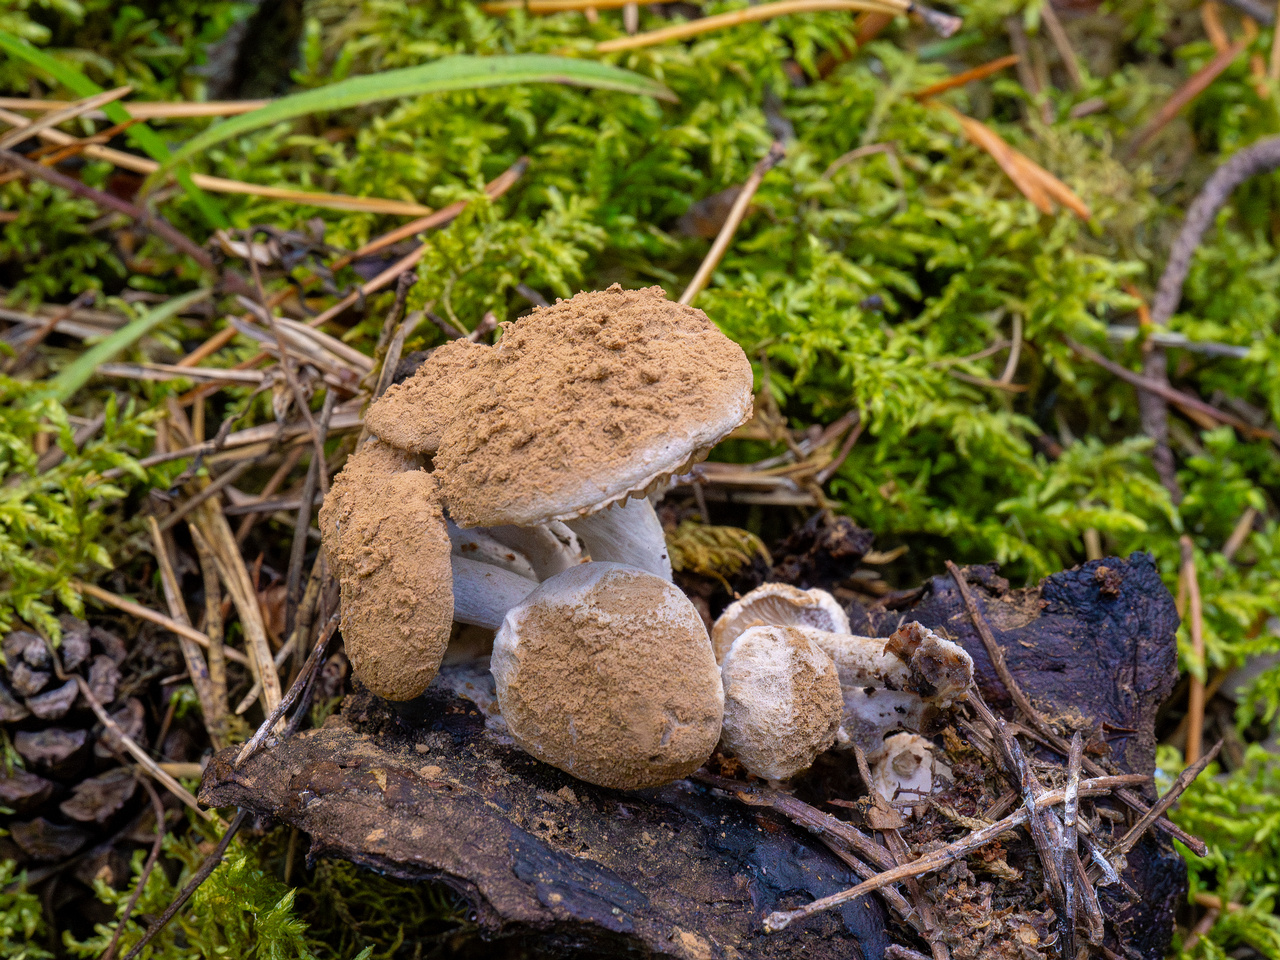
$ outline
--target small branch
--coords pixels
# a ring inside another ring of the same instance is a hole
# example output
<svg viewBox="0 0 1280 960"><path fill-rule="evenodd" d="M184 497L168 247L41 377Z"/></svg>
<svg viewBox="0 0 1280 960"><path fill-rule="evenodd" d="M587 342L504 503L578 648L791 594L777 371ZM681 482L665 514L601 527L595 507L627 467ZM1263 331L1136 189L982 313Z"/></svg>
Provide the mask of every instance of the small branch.
<svg viewBox="0 0 1280 960"><path fill-rule="evenodd" d="M236 767L253 756L262 745L288 709L298 698L304 687L309 684L323 656L324 651L338 626L338 616L334 615L325 626L295 681L276 707L267 717L250 740L245 743L235 760Z"/></svg>
<svg viewBox="0 0 1280 960"><path fill-rule="evenodd" d="M694 276L679 299L680 304L691 304L709 281L713 272L727 250L739 225L743 219L752 200L765 175L785 157L785 149L780 142L775 141L766 155L756 165L736 197L725 222ZM753 8L748 8L742 13L763 9L768 4ZM691 23L703 23L716 18L712 17Z"/></svg>
<svg viewBox="0 0 1280 960"><path fill-rule="evenodd" d="M98 960L112 960L120 938L145 888L162 848L163 839L166 831L165 812L161 799L148 779L142 778L141 782L149 795L156 820L156 833L152 846L129 900L117 923L111 939Z"/></svg>
<svg viewBox="0 0 1280 960"><path fill-rule="evenodd" d="M1206 767L1215 759L1224 744L1220 739L1211 750L1185 769L1181 773L1170 788L1109 851L1112 861L1127 854L1142 836L1173 804Z"/></svg>
<svg viewBox="0 0 1280 960"><path fill-rule="evenodd" d="M1165 383L1145 377L1108 359L1090 348L1067 337L1063 340L1074 353L1094 363L1113 375L1145 391L1156 394L1175 405L1198 412L1219 422L1233 427L1252 439L1267 438L1280 445L1280 433L1273 428L1259 428L1236 416L1221 410L1192 395L1176 389Z"/></svg>
<svg viewBox="0 0 1280 960"><path fill-rule="evenodd" d="M219 494L248 470L260 462L260 456L246 459L232 466L225 472L182 503L160 521L159 526L161 532L169 530L206 500Z"/></svg>
<svg viewBox="0 0 1280 960"><path fill-rule="evenodd" d="M232 820L214 852L202 862L201 866L171 904L123 960L134 960L158 933L173 919L203 882L208 878L221 861L232 839L248 817L248 810L240 809Z"/></svg>
<svg viewBox="0 0 1280 960"><path fill-rule="evenodd" d="M103 209L123 214L167 242L179 252L190 257L206 272L216 272L210 254L162 218L114 196L92 188L75 179L9 150L0 150L0 163L5 163L20 170L28 176L43 180L55 186L94 202Z"/></svg>
<svg viewBox="0 0 1280 960"><path fill-rule="evenodd" d="M20 352L6 363L4 368L7 375L19 372L34 355L39 345L54 331L58 324L67 319L77 310L91 305L96 299L97 291L91 288L82 292L70 303L54 312L25 344Z"/></svg>

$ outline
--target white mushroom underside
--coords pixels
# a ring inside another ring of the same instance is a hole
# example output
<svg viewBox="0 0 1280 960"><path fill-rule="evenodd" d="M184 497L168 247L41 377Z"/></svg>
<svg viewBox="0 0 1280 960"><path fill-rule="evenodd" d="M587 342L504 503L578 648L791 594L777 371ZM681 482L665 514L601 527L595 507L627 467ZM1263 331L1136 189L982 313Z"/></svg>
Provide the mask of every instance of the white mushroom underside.
<svg viewBox="0 0 1280 960"><path fill-rule="evenodd" d="M651 503L645 497L616 503L605 509L565 522L581 539L593 561L615 562L638 568L668 581L672 580L672 570L662 526Z"/></svg>

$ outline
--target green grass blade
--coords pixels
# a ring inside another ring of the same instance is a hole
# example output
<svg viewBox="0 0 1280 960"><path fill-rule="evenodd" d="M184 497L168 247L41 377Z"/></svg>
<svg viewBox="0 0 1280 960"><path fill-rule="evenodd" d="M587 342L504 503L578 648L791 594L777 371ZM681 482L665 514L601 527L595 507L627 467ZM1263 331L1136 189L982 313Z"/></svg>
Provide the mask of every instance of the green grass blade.
<svg viewBox="0 0 1280 960"><path fill-rule="evenodd" d="M219 122L183 145L143 184L142 193L150 192L176 166L225 140L286 120L310 114L349 108L389 99L476 88L529 83L563 83L675 101L674 93L658 82L635 73L601 63L546 55L523 54L479 57L467 55L452 56L423 65L350 78L328 86L287 96L259 109Z"/></svg>
<svg viewBox="0 0 1280 960"><path fill-rule="evenodd" d="M0 49L51 75L54 79L80 97L86 97L101 93L103 89L74 67L68 65L27 42L0 29ZM158 135L144 123L133 125L127 132L127 137L154 160L162 164L170 158L170 151ZM185 191L213 228L225 228L230 225L216 203L184 175L178 179ZM125 107L117 101L102 108L112 124L124 124L132 118Z"/></svg>
<svg viewBox="0 0 1280 960"><path fill-rule="evenodd" d="M169 300L155 307L91 347L55 377L50 384L50 390L59 401L65 403L88 381L100 364L107 362L132 345L161 323L209 295L211 291L207 288L202 288Z"/></svg>

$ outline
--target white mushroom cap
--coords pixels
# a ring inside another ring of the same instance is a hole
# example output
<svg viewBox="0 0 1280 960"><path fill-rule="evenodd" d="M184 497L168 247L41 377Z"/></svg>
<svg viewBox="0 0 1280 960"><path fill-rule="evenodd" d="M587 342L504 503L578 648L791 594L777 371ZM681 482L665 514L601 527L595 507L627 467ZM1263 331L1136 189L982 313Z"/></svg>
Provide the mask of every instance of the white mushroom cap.
<svg viewBox="0 0 1280 960"><path fill-rule="evenodd" d="M841 634L848 634L850 627L846 613L832 595L821 589L803 590L784 583L764 583L727 607L713 625L711 636L717 660L721 662L736 638L747 629L757 625L799 626Z"/></svg>
<svg viewBox="0 0 1280 960"><path fill-rule="evenodd" d="M724 748L734 754L751 773L773 780L786 780L808 768L817 756L832 746L842 719L842 701L839 682L833 662L811 639L816 631L786 626L755 626L739 634L723 660L722 671L725 693L725 711L721 741Z"/></svg>
<svg viewBox="0 0 1280 960"><path fill-rule="evenodd" d="M724 698L707 634L697 610L678 588L657 576L619 564L594 562L573 567L546 581L508 613L496 637L491 663L503 716L512 737L530 754L587 782L625 790L656 786L690 774L709 757L719 737Z"/></svg>
<svg viewBox="0 0 1280 960"><path fill-rule="evenodd" d="M890 801L909 802L927 796L932 792L935 773L943 774L942 765L935 760L932 744L926 739L913 733L899 733L885 739L881 757L872 766L872 787L885 799Z"/></svg>

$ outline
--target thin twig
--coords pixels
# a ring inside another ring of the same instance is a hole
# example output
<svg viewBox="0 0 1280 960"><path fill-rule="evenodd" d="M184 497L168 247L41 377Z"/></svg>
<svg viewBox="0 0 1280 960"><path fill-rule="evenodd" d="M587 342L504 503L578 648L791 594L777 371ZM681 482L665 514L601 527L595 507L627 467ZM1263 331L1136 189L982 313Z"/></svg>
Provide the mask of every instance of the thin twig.
<svg viewBox="0 0 1280 960"><path fill-rule="evenodd" d="M1209 751L1181 772L1173 784L1159 799L1108 852L1112 861L1127 854L1151 825L1157 821L1179 798L1186 789L1217 756L1224 743L1220 739Z"/></svg>
<svg viewBox="0 0 1280 960"><path fill-rule="evenodd" d="M210 254L158 215L142 209L115 196L92 188L73 178L9 150L0 150L0 162L14 167L31 177L35 177L74 194L90 200L105 210L122 213L167 242L179 252L191 258L205 271L214 272L214 265Z"/></svg>
<svg viewBox="0 0 1280 960"><path fill-rule="evenodd" d="M775 140L765 157L758 162L736 197L727 217L710 249L693 277L679 299L680 304L691 304L709 281L713 272L730 245L732 239L765 175L785 157L785 148L781 142ZM757 6L741 12L763 9Z"/></svg>
<svg viewBox="0 0 1280 960"><path fill-rule="evenodd" d="M264 720L252 738L244 744L235 761L236 767L250 758L262 745L288 709L297 700L303 689L307 685L339 623L338 615L333 615L323 629L297 678L275 708Z"/></svg>
<svg viewBox="0 0 1280 960"><path fill-rule="evenodd" d="M1068 774L1063 813L1063 840L1061 848L1067 860L1058 864L1064 883L1064 893L1066 946L1065 957L1075 957L1076 868L1073 860L1077 855L1078 790L1083 756L1083 737L1077 730L1072 737L1068 759Z"/></svg>
<svg viewBox="0 0 1280 960"><path fill-rule="evenodd" d="M252 457L234 465L214 480L208 483L201 489L182 503L158 524L162 532L170 529L206 500L220 494L223 489L230 485L244 473L259 463L262 458Z"/></svg>
<svg viewBox="0 0 1280 960"><path fill-rule="evenodd" d="M1233 427L1252 439L1267 438L1280 445L1280 433L1273 428L1259 428L1234 415L1218 409L1197 397L1171 387L1167 384L1145 377L1108 359L1090 348L1067 337L1063 340L1072 351L1101 367L1113 375L1145 391L1156 394L1175 405L1195 411L1222 423Z"/></svg>
<svg viewBox="0 0 1280 960"><path fill-rule="evenodd" d="M1050 37L1060 56L1070 84L1073 90L1080 91L1084 89L1084 83L1076 54L1064 27L1050 3L1044 3L1040 9L1040 15ZM1069 951L1067 955L1072 958L1075 951Z"/></svg>
<svg viewBox="0 0 1280 960"><path fill-rule="evenodd" d="M144 890L161 851L166 830L165 811L160 797L147 778L139 778L149 796L156 819L155 839L130 897L117 923L111 939L98 960L112 960L119 940Z"/></svg>
<svg viewBox="0 0 1280 960"><path fill-rule="evenodd" d="M203 633L164 615L119 596L95 585L73 580L70 585L79 592L110 605L140 619L146 620L174 633L188 637L207 649L210 644L209 638ZM248 665L248 659L237 651L228 649L226 653L227 658L244 665Z"/></svg>
<svg viewBox="0 0 1280 960"><path fill-rule="evenodd" d="M1201 597L1195 561L1194 544L1190 536L1184 535L1180 538L1181 560L1181 575L1188 592L1189 604L1189 616L1188 627L1195 664L1190 673L1188 700L1188 719L1184 757L1187 764L1194 764L1201 756L1206 699L1204 681L1197 671L1205 670L1205 654Z"/></svg>
<svg viewBox="0 0 1280 960"><path fill-rule="evenodd" d="M159 767L155 760L130 737L119 726L107 713L105 709L93 693L85 679L80 674L73 674L74 678L82 696L106 729L118 739L144 770L162 784L175 796L206 821L213 821L217 818L211 813L201 808L195 798L175 779Z"/></svg>
<svg viewBox="0 0 1280 960"><path fill-rule="evenodd" d="M287 576L286 609L286 634L293 631L298 604L301 599L301 589L302 565L304 561L308 542L307 533L310 528L313 504L317 487L323 492L327 489L326 468L324 456L324 446L335 400L333 391L327 391L314 436L316 450L305 479L296 521Z"/></svg>
<svg viewBox="0 0 1280 960"><path fill-rule="evenodd" d="M248 817L249 811L241 807L231 822L215 850L202 863L200 867L166 910L147 931L141 940L133 948L123 960L134 960L158 933L162 931L183 907L198 888L212 873L221 861L232 839Z"/></svg>
<svg viewBox="0 0 1280 960"><path fill-rule="evenodd" d="M54 331L58 324L67 319L77 310L91 305L97 297L97 289L91 288L82 292L71 302L55 311L34 334L24 344L21 351L8 361L4 368L6 373L10 374L20 371L35 353L39 345Z"/></svg>

